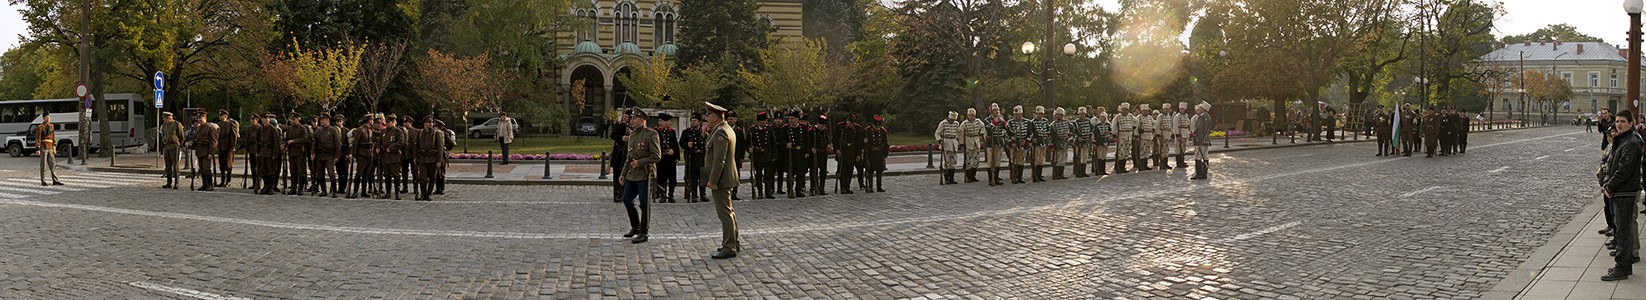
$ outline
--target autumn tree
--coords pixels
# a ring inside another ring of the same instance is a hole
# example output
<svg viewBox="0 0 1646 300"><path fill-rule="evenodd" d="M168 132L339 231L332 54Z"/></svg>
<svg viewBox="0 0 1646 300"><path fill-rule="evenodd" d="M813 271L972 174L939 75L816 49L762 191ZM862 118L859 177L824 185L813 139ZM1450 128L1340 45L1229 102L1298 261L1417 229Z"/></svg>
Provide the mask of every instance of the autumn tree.
<svg viewBox="0 0 1646 300"><path fill-rule="evenodd" d="M275 54L264 61L263 71L270 81L275 83L290 101L291 108L295 109L308 105L313 105L321 112L332 112L343 99L350 96L355 90L361 54L365 45L341 45L320 49L305 49L301 44L293 42L291 51Z"/></svg>
<svg viewBox="0 0 1646 300"><path fill-rule="evenodd" d="M1545 27L1530 33L1515 35L1504 36L1501 41L1506 44L1512 44L1528 42L1598 42L1605 43L1603 39L1578 32L1574 25L1563 23L1558 24L1551 24Z"/></svg>
<svg viewBox="0 0 1646 300"><path fill-rule="evenodd" d="M383 95L403 71L405 64L404 56L407 45L405 41L378 42L364 48L359 61L357 75L359 79L356 85L355 95L365 102L368 111L376 111L380 110L379 103Z"/></svg>
<svg viewBox="0 0 1646 300"><path fill-rule="evenodd" d="M831 103L832 99L823 94L823 81L829 79L826 72L819 71L828 67L824 59L821 41L813 39L803 39L797 42L785 42L774 40L772 46L759 50L760 60L765 63L758 69L746 66L737 71L738 76L748 85L747 90L760 103L768 107L796 107L811 108Z"/></svg>
<svg viewBox="0 0 1646 300"><path fill-rule="evenodd" d="M663 98L668 97L678 84L673 75L674 64L663 54L652 55L647 65L631 68L627 74L618 78L626 89L630 97L641 107L656 107L664 104Z"/></svg>

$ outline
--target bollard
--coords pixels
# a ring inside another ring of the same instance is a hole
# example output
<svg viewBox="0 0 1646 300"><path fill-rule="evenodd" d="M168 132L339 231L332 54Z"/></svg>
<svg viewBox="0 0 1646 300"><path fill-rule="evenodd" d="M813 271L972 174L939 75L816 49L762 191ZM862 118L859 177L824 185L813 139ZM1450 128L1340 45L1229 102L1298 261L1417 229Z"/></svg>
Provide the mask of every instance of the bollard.
<svg viewBox="0 0 1646 300"><path fill-rule="evenodd" d="M608 156L606 152L602 150L601 154L600 173L598 179L608 179L608 166L607 162Z"/></svg>
<svg viewBox="0 0 1646 300"><path fill-rule="evenodd" d="M553 161L549 158L550 152L545 150L544 163L544 174L541 179L553 179L551 173L551 161Z"/></svg>
<svg viewBox="0 0 1646 300"><path fill-rule="evenodd" d="M67 163L71 165L74 164L74 155L69 155L68 157L68 161ZM54 152L52 155L56 155ZM44 153L43 151L42 153Z"/></svg>
<svg viewBox="0 0 1646 300"><path fill-rule="evenodd" d="M493 162L492 151L488 149L487 163L486 168L487 166L486 172L487 172L484 178L494 178L493 173L493 168L492 164Z"/></svg>
<svg viewBox="0 0 1646 300"><path fill-rule="evenodd" d="M934 162L933 159L933 150L929 148L927 150L928 161L928 165L925 167L929 169L935 168Z"/></svg>
<svg viewBox="0 0 1646 300"><path fill-rule="evenodd" d="M1224 148L1226 149L1230 147L1229 140L1230 142L1230 136L1229 132L1232 132L1233 128L1232 128L1225 132L1225 143L1223 147Z"/></svg>

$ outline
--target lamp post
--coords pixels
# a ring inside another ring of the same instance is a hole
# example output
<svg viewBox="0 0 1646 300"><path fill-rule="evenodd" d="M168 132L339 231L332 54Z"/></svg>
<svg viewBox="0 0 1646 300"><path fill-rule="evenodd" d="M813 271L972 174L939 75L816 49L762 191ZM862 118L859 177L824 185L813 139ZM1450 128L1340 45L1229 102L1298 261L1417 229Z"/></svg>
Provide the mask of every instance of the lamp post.
<svg viewBox="0 0 1646 300"><path fill-rule="evenodd" d="M1623 5L1630 18L1628 63L1628 71L1627 92L1628 106L1633 108L1637 114L1641 111L1640 95L1641 49L1641 15L1643 7L1643 0L1625 0Z"/></svg>
<svg viewBox="0 0 1646 300"><path fill-rule="evenodd" d="M1042 59L1042 70L1038 72L1031 72L1042 76L1041 85L1047 107L1056 108L1056 103L1052 77L1055 71L1053 67L1055 54L1049 53L1044 53ZM1021 52L1027 55L1032 55L1038 51L1037 45L1032 42L1024 42L1021 46ZM1063 54L1073 56L1076 52L1077 46L1072 43L1066 43L1063 47ZM1052 38L1052 32L1049 25L1045 42L1049 43ZM1050 12L1048 12L1048 25L1051 21Z"/></svg>

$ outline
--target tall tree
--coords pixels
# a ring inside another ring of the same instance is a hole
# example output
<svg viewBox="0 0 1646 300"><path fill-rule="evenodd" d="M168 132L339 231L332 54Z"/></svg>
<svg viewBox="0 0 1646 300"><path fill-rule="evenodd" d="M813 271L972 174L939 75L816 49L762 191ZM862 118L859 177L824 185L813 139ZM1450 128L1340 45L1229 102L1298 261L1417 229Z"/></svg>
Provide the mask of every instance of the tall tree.
<svg viewBox="0 0 1646 300"><path fill-rule="evenodd" d="M956 30L952 26L955 20L964 18L959 11L952 6L928 1L906 1L895 11L904 18L902 23L906 30L894 37L891 43L893 56L897 59L898 73L906 80L906 84L902 87L898 102L887 110L901 112L926 112L893 116L907 125L900 127L919 132L934 128L936 123L945 117L941 111L956 111L972 106L973 100L965 96L968 52L964 49L954 47L956 36L945 32Z"/></svg>
<svg viewBox="0 0 1646 300"><path fill-rule="evenodd" d="M700 64L714 64L726 71L735 71L741 66L760 66L758 50L765 46L762 42L766 33L766 28L760 24L755 14L758 4L755 0L686 0L681 3L678 44L680 65L685 66Z"/></svg>
<svg viewBox="0 0 1646 300"><path fill-rule="evenodd" d="M1513 35L1505 36L1500 40L1506 44L1511 44L1527 42L1553 42L1557 41L1564 42L1606 42L1600 38L1588 35L1577 31L1576 27L1569 24L1563 23L1551 24L1534 32L1518 35Z"/></svg>
<svg viewBox="0 0 1646 300"><path fill-rule="evenodd" d="M761 61L765 62L764 67L757 70L747 66L736 73L749 85L747 89L757 102L767 107L815 108L832 104L832 100L824 92L824 85L826 81L835 79L825 76L831 73L823 70L831 67L825 61L821 42L813 39L804 39L798 42L788 42L774 41L773 45L759 51Z"/></svg>

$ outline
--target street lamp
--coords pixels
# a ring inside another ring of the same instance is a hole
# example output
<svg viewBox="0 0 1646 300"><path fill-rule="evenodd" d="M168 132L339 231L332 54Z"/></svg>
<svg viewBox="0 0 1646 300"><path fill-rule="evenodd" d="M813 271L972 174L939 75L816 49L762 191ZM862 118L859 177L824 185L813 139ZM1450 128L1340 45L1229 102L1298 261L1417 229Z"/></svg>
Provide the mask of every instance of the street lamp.
<svg viewBox="0 0 1646 300"><path fill-rule="evenodd" d="M1643 7L1643 0L1625 0L1623 4L1625 10L1630 17L1629 42L1628 71L1627 92L1628 106L1632 107L1636 113L1640 113L1641 109L1640 97L1641 31L1641 15Z"/></svg>
<svg viewBox="0 0 1646 300"><path fill-rule="evenodd" d="M1042 66L1043 70L1039 72L1031 72L1042 76L1042 88L1045 98L1048 107L1056 108L1055 96L1052 77L1054 74L1053 64L1055 55L1049 53L1045 53L1042 58L1043 62ZM1036 44L1032 42L1024 42L1020 47L1020 51L1026 55L1031 55L1035 53L1039 50ZM1073 42L1065 44L1062 48L1063 54L1071 56L1077 52L1077 47ZM1047 39L1051 38L1049 33Z"/></svg>

